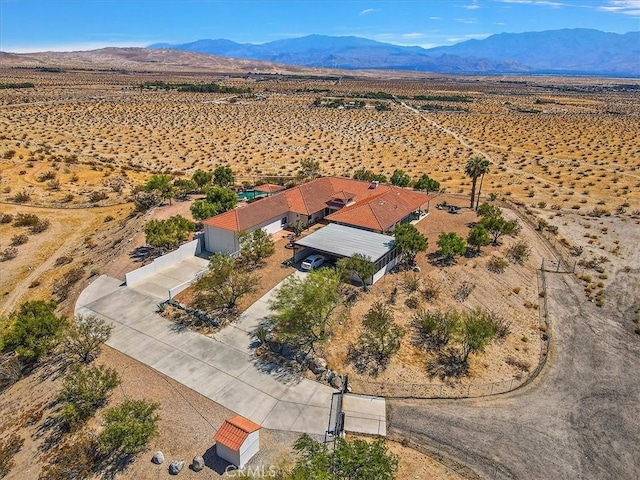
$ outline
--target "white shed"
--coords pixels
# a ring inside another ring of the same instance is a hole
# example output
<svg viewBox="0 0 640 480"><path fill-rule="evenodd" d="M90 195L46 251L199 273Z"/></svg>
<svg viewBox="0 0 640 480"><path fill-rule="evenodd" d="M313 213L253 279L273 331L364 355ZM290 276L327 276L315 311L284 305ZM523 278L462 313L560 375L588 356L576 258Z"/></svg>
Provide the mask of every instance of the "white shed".
<svg viewBox="0 0 640 480"><path fill-rule="evenodd" d="M213 439L216 441L216 452L219 457L229 462L239 468L243 468L246 464L259 450L259 434L260 426L239 415L226 420Z"/></svg>

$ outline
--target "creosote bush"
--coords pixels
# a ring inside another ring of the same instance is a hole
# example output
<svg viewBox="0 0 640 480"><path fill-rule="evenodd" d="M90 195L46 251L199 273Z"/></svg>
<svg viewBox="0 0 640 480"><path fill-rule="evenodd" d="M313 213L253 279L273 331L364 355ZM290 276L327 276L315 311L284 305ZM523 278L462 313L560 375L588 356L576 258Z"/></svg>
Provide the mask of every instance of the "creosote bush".
<svg viewBox="0 0 640 480"><path fill-rule="evenodd" d="M531 254L531 249L526 241L519 241L507 249L505 255L512 263L522 265L527 261Z"/></svg>
<svg viewBox="0 0 640 480"><path fill-rule="evenodd" d="M509 262L503 258L495 256L492 256L487 262L486 266L488 270L494 273L503 273L506 269L509 264Z"/></svg>

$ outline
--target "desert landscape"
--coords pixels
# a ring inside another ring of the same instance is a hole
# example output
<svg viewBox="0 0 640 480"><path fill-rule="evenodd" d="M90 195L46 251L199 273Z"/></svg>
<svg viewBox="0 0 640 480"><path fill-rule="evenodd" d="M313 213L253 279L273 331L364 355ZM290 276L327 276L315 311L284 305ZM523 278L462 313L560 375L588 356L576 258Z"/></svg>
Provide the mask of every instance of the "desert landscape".
<svg viewBox="0 0 640 480"><path fill-rule="evenodd" d="M536 368L548 333L539 320L547 292L540 288L539 272L544 260L546 270L568 272L580 302L616 319L616 329L629 345L637 344L639 331L640 151L637 129L640 113L639 80L631 79L532 76L486 77L437 75L408 72L350 72L300 68L285 72L275 64L257 74L261 62L237 64L233 69L133 69L129 63L111 71L90 65L36 66L21 63L11 67L8 59L0 70L0 314L7 315L25 301L56 299L58 311L72 318L76 299L83 288L102 273L124 280L124 273L146 262L134 253L145 246L144 225L151 219L163 219L179 213L190 219L193 197L173 200L143 213L135 211L134 196L154 173L189 179L195 171L230 166L236 187L259 185L264 179L296 180L301 160L318 160L322 175L347 176L362 168L389 177L398 169L417 180L423 173L440 182L429 216L416 225L429 240L429 250L416 259L421 272L394 272L372 287L349 312L351 321L335 326L334 341L323 347L329 365L351 375L356 393L393 395L384 385L433 383L447 385L447 379L430 378L425 371L425 359L408 335L387 369L373 376L358 370L347 359L348 346L363 332L358 322L376 298L386 298L396 289L400 323L407 328L417 308L485 308L497 311L510 322L510 335L471 358L470 375L458 385L500 383L523 377ZM119 371L123 381L109 403L138 394L161 404L160 434L149 447L182 459L207 449L213 434L209 423L219 424L229 411L107 346L97 361ZM454 231L465 237L477 214L468 208L471 179L464 173L467 160L480 154L490 162L480 197L500 205L509 219L517 219L522 227L517 240L527 241L532 253L523 264L510 264L502 274L489 271L486 263L517 241L506 237L500 246L485 246L477 257L461 257L447 267L432 261L439 232ZM27 439L9 478L37 478L54 453L45 421L56 413L55 390L65 375L34 373L2 392L0 430L20 432ZM403 419L394 433L390 449L401 456L399 478L477 478L460 466L474 461L444 448L452 464L430 451L411 449L414 443L429 445L430 438L407 436ZM295 436L287 432L267 431L262 461L288 466ZM280 241L277 255L270 260L257 293L240 305L243 310L290 272L279 265L289 255ZM115 474L119 478L159 478L144 457ZM214 83L247 93L185 92L157 86ZM439 295L405 308L416 290L437 283ZM435 209L435 204L444 200L463 209L458 215ZM464 281L474 284L462 301L454 297ZM404 400L396 400L393 418L408 411ZM419 276L420 285L413 290L411 276ZM185 469L183 476L196 478L197 473ZM196 440L185 442L185 431Z"/></svg>

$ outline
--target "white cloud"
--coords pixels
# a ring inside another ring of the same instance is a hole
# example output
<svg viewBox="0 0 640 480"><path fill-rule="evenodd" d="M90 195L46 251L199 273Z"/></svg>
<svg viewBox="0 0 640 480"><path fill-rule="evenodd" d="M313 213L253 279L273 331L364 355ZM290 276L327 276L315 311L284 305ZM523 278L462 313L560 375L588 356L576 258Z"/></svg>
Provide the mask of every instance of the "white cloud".
<svg viewBox="0 0 640 480"><path fill-rule="evenodd" d="M367 15L372 13L377 10L371 8L370 8L362 10L359 14L360 16Z"/></svg>
<svg viewBox="0 0 640 480"><path fill-rule="evenodd" d="M406 38L418 38L426 36L422 33L415 32L413 33L406 33L401 35L401 37Z"/></svg>
<svg viewBox="0 0 640 480"><path fill-rule="evenodd" d="M481 8L477 1L478 0L472 0L472 3L467 5L465 5L462 7L469 10L473 10Z"/></svg>
<svg viewBox="0 0 640 480"><path fill-rule="evenodd" d="M432 16L428 18L430 19L428 20L439 20L442 18L437 16Z"/></svg>
<svg viewBox="0 0 640 480"><path fill-rule="evenodd" d="M460 23L469 24L476 24L477 22L477 20L475 19L457 18L456 17L455 21Z"/></svg>
<svg viewBox="0 0 640 480"><path fill-rule="evenodd" d="M618 13L633 16L640 16L640 0L609 0L608 5L604 6L597 7L598 10L615 13Z"/></svg>

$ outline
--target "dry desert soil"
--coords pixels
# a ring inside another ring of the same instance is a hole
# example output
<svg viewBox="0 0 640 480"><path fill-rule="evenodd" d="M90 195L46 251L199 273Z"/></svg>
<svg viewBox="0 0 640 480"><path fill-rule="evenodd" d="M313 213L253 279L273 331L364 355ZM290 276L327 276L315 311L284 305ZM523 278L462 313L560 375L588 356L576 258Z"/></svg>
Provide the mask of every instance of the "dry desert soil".
<svg viewBox="0 0 640 480"><path fill-rule="evenodd" d="M34 88L0 88L0 212L4 215L33 214L50 222L47 230L35 234L10 222L0 224L0 251L7 249L17 236L26 235L29 241L18 246L16 258L0 263L0 314L8 314L26 300L50 298L57 281L74 268L79 276L60 301L60 311L70 316L78 293L99 273L124 278L124 273L140 264L134 253L145 244L142 228L149 219L189 213L189 202L174 202L141 215L133 212L132 193L155 172L188 177L196 170L230 165L238 183L255 183L267 177L294 178L302 158L319 160L323 175L351 175L355 169L366 168L389 177L398 168L415 178L426 173L440 182L447 202L467 207L471 180L463 174L466 161L477 154L489 159L491 172L483 181L483 199L491 197L524 226L520 235L533 249L525 266L511 265L500 275L489 272L485 264L492 254L500 255L517 239L506 238L500 247L487 246L479 257L463 258L447 268L432 264L424 254L419 257L421 281L441 284L440 299L424 308L488 307L511 319L512 334L472 360L470 381L484 384L511 378L519 373L507 356L532 369L538 362L542 336L539 327L540 305L548 304L550 352L542 372L529 385L508 394L468 400L388 399L390 449L402 455L399 478L473 478L474 472L484 478L604 478L637 479L639 475L640 335L636 334L640 305L640 144L637 133L640 105L636 80L513 77L377 76L240 75L179 72L129 72L94 69L2 68L0 83L33 82ZM116 478L168 478L148 461L153 450L160 448L173 459L189 459L210 449L214 430L230 412L114 350L105 347L97 362L117 368L124 382L109 401L112 405L126 396L151 399L161 404L160 434L145 453ZM57 407L52 402L62 378L46 365L0 394L0 440L15 431L26 441L8 478L35 479L49 459L52 433L44 426ZM357 338L360 319L371 303L405 281L397 272L375 286L349 313L355 328L336 326L335 341L325 347L328 360L346 370L361 385L438 382L425 374L424 359L407 340L387 369L374 377L357 372L345 360L346 346ZM476 214L467 210L456 216L435 209L417 226L428 236L431 254L440 231L466 232ZM147 82L212 83L252 88L250 95L181 92L140 87ZM290 447L296 435L269 430L260 461L284 464L292 461ZM324 105L337 99L365 101L364 109L316 107L316 98ZM462 305L450 295L464 278L476 286ZM543 258L547 269L545 299L539 296L540 268ZM280 271L273 281L286 273L277 256L265 267ZM401 307L396 319L407 324L412 309ZM386 92L396 99L361 98L376 92ZM403 306L407 296L401 292L396 303ZM185 470L181 475L196 478L198 474Z"/></svg>

